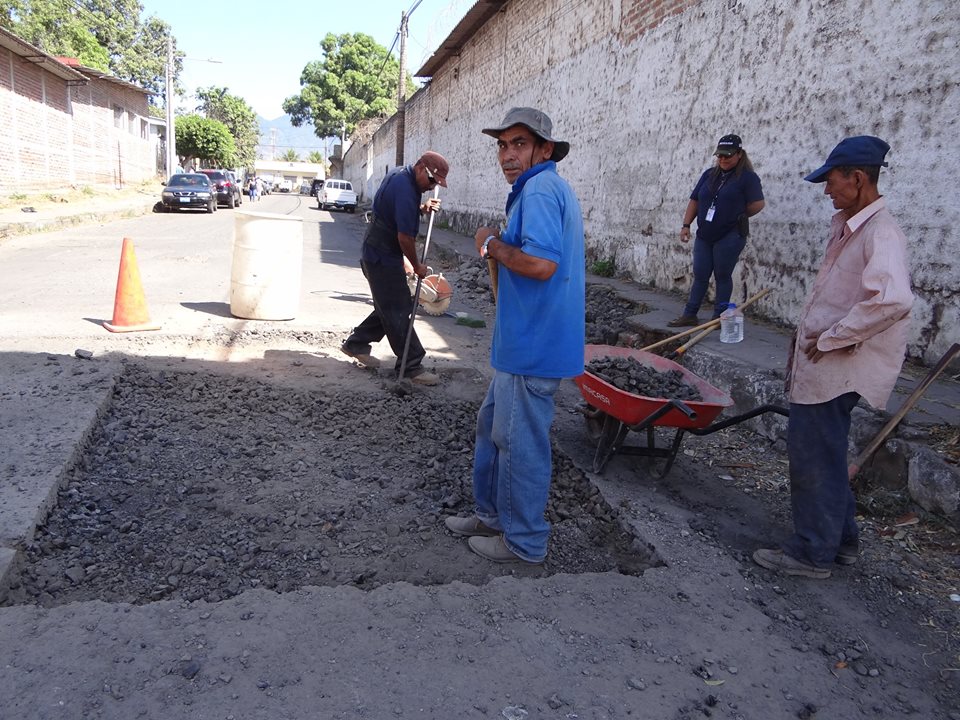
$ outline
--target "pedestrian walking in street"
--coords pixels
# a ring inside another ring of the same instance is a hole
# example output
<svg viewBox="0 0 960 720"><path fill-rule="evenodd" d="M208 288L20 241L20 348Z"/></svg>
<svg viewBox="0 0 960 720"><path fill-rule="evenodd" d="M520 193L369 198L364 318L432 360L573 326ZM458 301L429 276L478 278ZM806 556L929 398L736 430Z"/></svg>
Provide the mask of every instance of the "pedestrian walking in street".
<svg viewBox="0 0 960 720"><path fill-rule="evenodd" d="M372 207L372 221L368 225L361 252L361 268L369 284L375 310L356 327L340 348L344 353L369 367L379 367L380 361L371 355L372 345L386 336L396 357L396 370L399 375L411 313L415 312L403 265L404 256L409 261L418 277L426 277L428 269L417 256L415 243L421 215L440 210L440 199L432 197L422 203L422 193L433 189L436 184L447 187L448 163L442 155L434 151L427 151L412 165L396 168L386 175L375 195ZM436 385L440 378L421 366L426 354L416 332L412 330L406 364L403 376L420 385Z"/></svg>
<svg viewBox="0 0 960 720"><path fill-rule="evenodd" d="M256 199L257 193L257 189L256 178L252 175L248 180L248 190L249 200L253 203Z"/></svg>
<svg viewBox="0 0 960 720"><path fill-rule="evenodd" d="M824 257L798 324L787 366L787 391L790 403L787 441L794 533L777 549L757 549L752 558L761 566L784 574L816 578L830 577L832 563L855 564L859 555L859 530L855 518L855 501L848 480L847 446L852 411L861 397L874 407L884 409L900 372L907 346L912 295L906 239L878 190L878 177L890 145L875 136L858 136L845 139L834 148L824 164L804 179L813 183L823 183L835 209Z"/></svg>
<svg viewBox="0 0 960 720"><path fill-rule="evenodd" d="M455 534L468 537L471 551L494 562L541 563L546 558L550 525L544 517L552 476L550 430L554 413L554 396L562 379L579 375L584 369L584 309L585 303L584 240L581 208L571 186L557 173L557 163L569 153L569 143L553 138L551 119L542 111L525 106L511 109L500 124L481 131L497 139L499 165L511 188L506 203L505 228L480 227L475 234L476 248L481 258L492 258L499 265L495 324L491 354L494 376L478 413L473 474L475 514L467 518L447 517L444 525Z"/></svg>
<svg viewBox="0 0 960 720"><path fill-rule="evenodd" d="M720 138L715 152L716 164L703 173L693 190L683 217L679 239L684 243L689 242L693 220L697 220L697 231L693 249L693 281L687 302L681 315L668 323L670 327L695 326L699 324L698 313L706 294L711 276L715 279L715 299L712 318L718 318L730 301L733 288L733 273L741 253L746 244L749 228L748 218L760 212L765 207L760 178L756 174L738 135L730 134Z"/></svg>

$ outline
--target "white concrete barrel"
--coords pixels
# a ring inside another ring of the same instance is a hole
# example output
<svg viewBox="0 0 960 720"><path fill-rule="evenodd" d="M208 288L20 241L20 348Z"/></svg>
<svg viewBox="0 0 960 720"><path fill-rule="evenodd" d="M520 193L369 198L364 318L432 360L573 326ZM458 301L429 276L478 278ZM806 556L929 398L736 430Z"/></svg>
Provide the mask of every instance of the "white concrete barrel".
<svg viewBox="0 0 960 720"><path fill-rule="evenodd" d="M289 320L295 317L299 306L303 248L302 218L270 213L235 211L235 233L231 277L230 314L240 318L262 320Z"/></svg>

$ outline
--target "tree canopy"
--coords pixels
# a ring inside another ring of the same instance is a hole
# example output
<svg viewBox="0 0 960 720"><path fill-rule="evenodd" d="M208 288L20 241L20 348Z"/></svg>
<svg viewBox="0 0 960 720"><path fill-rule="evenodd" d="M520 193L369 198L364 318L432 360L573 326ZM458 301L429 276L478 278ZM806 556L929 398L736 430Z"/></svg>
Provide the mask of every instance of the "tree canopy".
<svg viewBox="0 0 960 720"><path fill-rule="evenodd" d="M142 8L138 0L0 0L0 25L26 41L53 55L75 57L86 66L112 73L121 79L137 84L156 96L163 92L167 39L171 34L169 25L156 17L140 18ZM178 57L175 61L174 76L179 75L180 61Z"/></svg>
<svg viewBox="0 0 960 720"><path fill-rule="evenodd" d="M233 167L235 163L236 148L233 137L225 125L221 121L194 114L177 117L175 121L176 151L184 167L191 165L194 159L206 160L216 167Z"/></svg>
<svg viewBox="0 0 960 720"><path fill-rule="evenodd" d="M299 95L288 97L283 104L283 108L291 117L292 125L312 124L318 137L340 136L344 131L348 135L352 134L358 122L367 118L388 116L396 111L396 102L399 62L370 36L362 33L336 35L328 32L321 43L324 59L308 63L301 74ZM406 79L408 96L416 91L416 87L408 73Z"/></svg>
<svg viewBox="0 0 960 720"><path fill-rule="evenodd" d="M299 162L300 158L298 154L295 150L291 148L286 150L278 159L282 161L291 162Z"/></svg>
<svg viewBox="0 0 960 720"><path fill-rule="evenodd" d="M256 146L259 140L259 126L255 112L242 98L230 94L227 88L212 87L198 89L196 95L200 103L196 109L204 113L205 117L217 120L224 124L234 139L236 151L234 161L231 166L253 167L256 156Z"/></svg>

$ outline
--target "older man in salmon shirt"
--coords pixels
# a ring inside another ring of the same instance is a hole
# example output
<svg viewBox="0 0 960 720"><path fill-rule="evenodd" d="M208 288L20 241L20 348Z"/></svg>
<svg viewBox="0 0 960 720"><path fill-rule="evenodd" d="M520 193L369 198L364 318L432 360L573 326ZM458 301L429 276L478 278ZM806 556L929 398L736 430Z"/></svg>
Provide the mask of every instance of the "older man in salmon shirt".
<svg viewBox="0 0 960 720"><path fill-rule="evenodd" d="M859 555L859 531L855 518L855 500L848 481L847 450L851 413L861 398L874 407L884 408L891 394L905 356L913 298L905 236L887 208L876 183L890 145L875 136L857 136L844 139L831 152L825 164L804 179L812 183L826 182L825 194L831 197L835 210L824 258L798 325L787 367L787 390L790 403L788 450L794 532L778 549L758 549L752 557L757 564L782 574L827 579L833 564L855 564Z"/></svg>

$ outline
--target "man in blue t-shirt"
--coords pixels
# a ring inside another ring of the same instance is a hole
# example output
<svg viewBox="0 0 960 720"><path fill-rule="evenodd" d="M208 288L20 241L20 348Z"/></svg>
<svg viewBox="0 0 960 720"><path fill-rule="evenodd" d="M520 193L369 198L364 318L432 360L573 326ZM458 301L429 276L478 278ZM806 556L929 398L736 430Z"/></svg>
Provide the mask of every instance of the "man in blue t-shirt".
<svg viewBox="0 0 960 720"><path fill-rule="evenodd" d="M369 284L375 310L357 326L341 347L344 353L369 367L379 367L379 360L371 355L371 345L386 337L396 357L396 369L399 375L411 314L415 312L403 265L404 256L411 263L417 276L423 279L429 271L417 256L415 243L421 215L439 210L441 200L432 198L421 204L421 194L438 184L445 187L449 166L445 158L437 152L427 151L412 165L396 168L386 175L378 189L373 202L373 220L368 227L362 247L361 268ZM438 377L421 366L426 352L413 330L403 376L420 385L437 385Z"/></svg>
<svg viewBox="0 0 960 720"><path fill-rule="evenodd" d="M580 375L584 367L585 260L582 215L578 200L567 182L557 174L556 164L569 153L569 143L553 139L551 118L535 108L512 108L499 126L481 131L497 139L499 165L512 188L506 203L507 220L503 230L482 226L474 236L480 257L495 260L499 268L491 362L495 374L478 414L473 479L476 514L468 518L448 517L444 523L453 533L467 537L470 550L494 562L541 563L545 559L550 526L544 517L552 475L550 433L554 410L554 396L562 378Z"/></svg>

